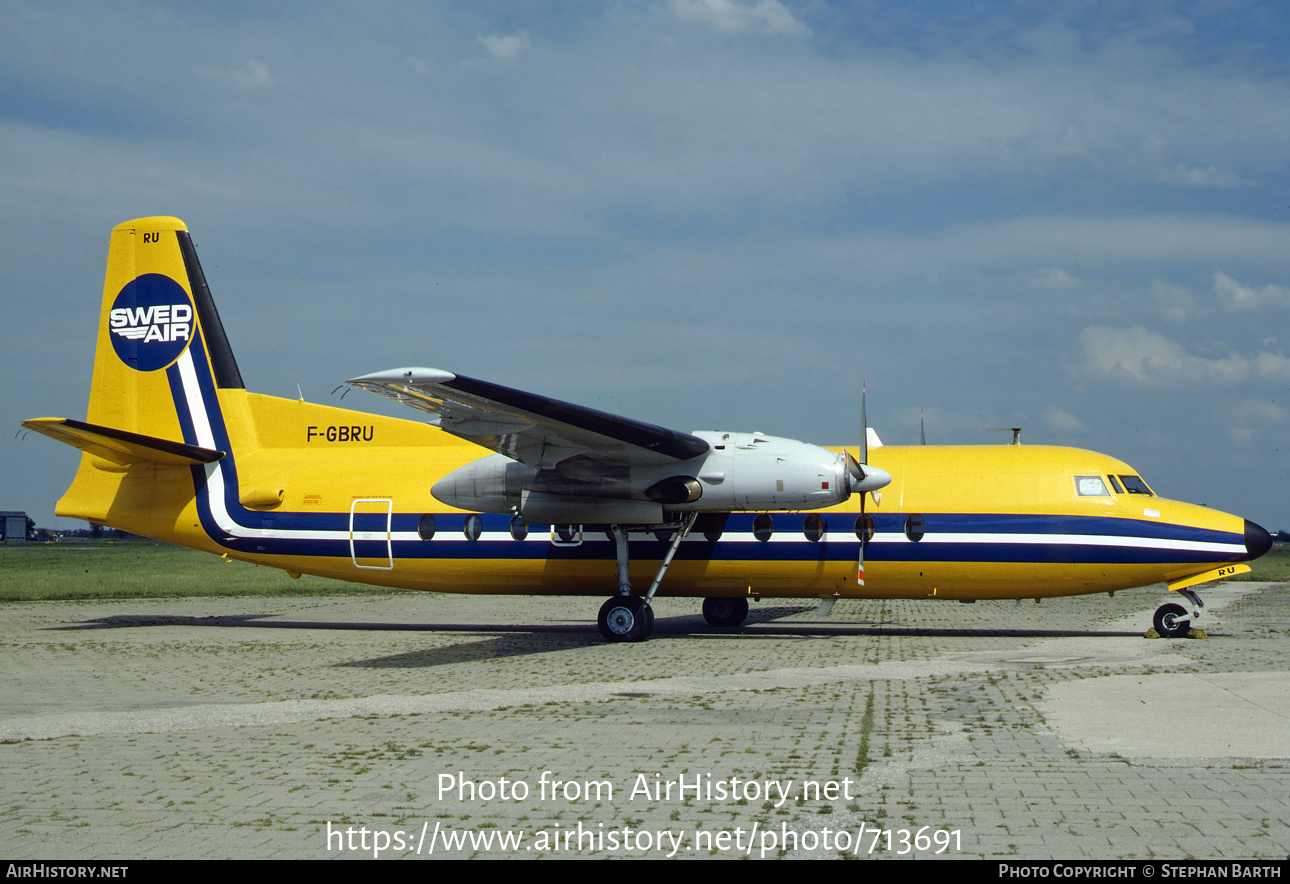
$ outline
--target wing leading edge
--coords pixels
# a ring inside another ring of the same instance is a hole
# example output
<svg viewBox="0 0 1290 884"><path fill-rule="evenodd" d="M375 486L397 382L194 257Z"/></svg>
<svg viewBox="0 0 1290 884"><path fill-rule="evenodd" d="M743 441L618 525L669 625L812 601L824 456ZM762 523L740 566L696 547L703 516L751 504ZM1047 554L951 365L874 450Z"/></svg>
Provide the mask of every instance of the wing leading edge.
<svg viewBox="0 0 1290 884"><path fill-rule="evenodd" d="M536 469L552 469L573 457L588 456L605 463L656 464L687 460L708 453L710 443L699 437L566 402L435 369L401 368L352 378L347 383L431 414L435 425L452 434L499 453Z"/></svg>

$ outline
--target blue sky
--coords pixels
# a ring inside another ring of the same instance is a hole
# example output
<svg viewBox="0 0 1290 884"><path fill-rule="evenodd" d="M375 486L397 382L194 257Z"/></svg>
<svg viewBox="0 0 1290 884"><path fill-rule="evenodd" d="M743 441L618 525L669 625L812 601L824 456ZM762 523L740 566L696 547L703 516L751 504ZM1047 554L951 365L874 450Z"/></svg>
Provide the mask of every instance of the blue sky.
<svg viewBox="0 0 1290 884"><path fill-rule="evenodd" d="M8 417L0 509L25 509L44 526L71 477L77 453L42 438L14 435L23 417L84 416L108 231L118 222L143 215L174 214L188 222L249 388L328 403L344 378L405 364L440 367L681 429L757 430L823 444L851 443L858 435L860 379L868 379L870 422L887 443L916 443L921 408L931 443L1004 442L983 427L1022 425L1023 441L1093 448L1129 461L1162 494L1239 513L1273 530L1290 527L1286 498L1290 408L1290 16L1280 4L1239 2L905 3L679 0L624 3L126 3L0 3L0 255L5 291L3 414ZM379 398L352 392L344 405L398 415Z"/></svg>

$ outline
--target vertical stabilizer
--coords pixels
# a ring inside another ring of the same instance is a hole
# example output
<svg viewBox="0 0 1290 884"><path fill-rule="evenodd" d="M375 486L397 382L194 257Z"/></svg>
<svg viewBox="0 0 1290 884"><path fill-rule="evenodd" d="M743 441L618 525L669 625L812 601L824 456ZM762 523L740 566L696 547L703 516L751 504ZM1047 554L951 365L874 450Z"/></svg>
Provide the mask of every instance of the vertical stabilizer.
<svg viewBox="0 0 1290 884"><path fill-rule="evenodd" d="M192 525L192 515L183 515L203 486L234 476L231 438L254 439L253 424L242 417L230 431L225 411L244 415L246 392L184 223L173 217L151 217L123 223L112 230L102 299L93 375L86 422L49 417L23 422L26 427L83 450L75 480L55 509L58 515L80 518L167 540L175 540L178 525Z"/></svg>
<svg viewBox="0 0 1290 884"><path fill-rule="evenodd" d="M112 230L100 319L96 356L87 419L89 423L146 435L178 440L183 439L166 370L192 349L195 357L206 361L218 388L242 388L243 384L185 225L177 218L151 217L123 223ZM199 338L204 345L192 348Z"/></svg>

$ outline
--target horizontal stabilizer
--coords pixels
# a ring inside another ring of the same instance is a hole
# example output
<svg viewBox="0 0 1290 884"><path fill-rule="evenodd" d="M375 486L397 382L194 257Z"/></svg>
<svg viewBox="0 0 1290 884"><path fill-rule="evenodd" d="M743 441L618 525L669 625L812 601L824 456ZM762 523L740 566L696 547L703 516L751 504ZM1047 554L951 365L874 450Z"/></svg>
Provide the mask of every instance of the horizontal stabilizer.
<svg viewBox="0 0 1290 884"><path fill-rule="evenodd" d="M32 431L45 435L95 456L122 466L151 463L176 466L191 466L215 462L223 458L225 453L177 442L63 418L40 418L24 421L21 425Z"/></svg>

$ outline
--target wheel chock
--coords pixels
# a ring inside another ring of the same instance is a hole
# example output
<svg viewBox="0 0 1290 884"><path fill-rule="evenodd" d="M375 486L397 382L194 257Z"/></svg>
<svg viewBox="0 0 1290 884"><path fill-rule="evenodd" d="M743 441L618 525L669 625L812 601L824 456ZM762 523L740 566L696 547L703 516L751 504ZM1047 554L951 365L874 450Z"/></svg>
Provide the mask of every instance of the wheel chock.
<svg viewBox="0 0 1290 884"><path fill-rule="evenodd" d="M1190 628L1184 637L1195 639L1207 639L1208 635L1204 630L1197 628ZM1162 637L1153 626L1144 634L1144 639L1157 639Z"/></svg>

